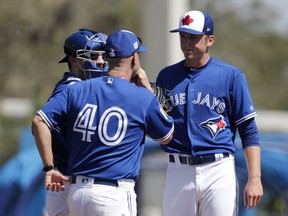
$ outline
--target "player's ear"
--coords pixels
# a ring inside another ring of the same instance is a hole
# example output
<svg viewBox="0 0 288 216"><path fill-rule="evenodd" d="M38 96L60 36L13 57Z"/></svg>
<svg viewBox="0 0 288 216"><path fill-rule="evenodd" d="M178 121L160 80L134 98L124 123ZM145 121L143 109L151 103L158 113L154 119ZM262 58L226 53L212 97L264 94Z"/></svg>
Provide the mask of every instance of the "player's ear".
<svg viewBox="0 0 288 216"><path fill-rule="evenodd" d="M70 63L74 64L77 63L77 57L72 57L74 56L69 55L68 59Z"/></svg>
<svg viewBox="0 0 288 216"><path fill-rule="evenodd" d="M213 45L215 40L215 36L213 35L207 35L208 39L207 37L207 46L209 47Z"/></svg>
<svg viewBox="0 0 288 216"><path fill-rule="evenodd" d="M131 62L131 66L137 65L136 64L138 60L138 58L137 60L138 56L137 52L133 54Z"/></svg>

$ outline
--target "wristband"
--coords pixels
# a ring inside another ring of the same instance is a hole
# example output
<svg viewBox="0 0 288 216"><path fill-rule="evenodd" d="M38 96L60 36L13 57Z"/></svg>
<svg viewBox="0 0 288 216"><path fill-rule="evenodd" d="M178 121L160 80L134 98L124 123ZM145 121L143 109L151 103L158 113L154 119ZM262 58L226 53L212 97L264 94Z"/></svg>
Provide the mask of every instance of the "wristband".
<svg viewBox="0 0 288 216"><path fill-rule="evenodd" d="M55 168L54 164L49 164L43 168L42 171L47 172L54 169Z"/></svg>

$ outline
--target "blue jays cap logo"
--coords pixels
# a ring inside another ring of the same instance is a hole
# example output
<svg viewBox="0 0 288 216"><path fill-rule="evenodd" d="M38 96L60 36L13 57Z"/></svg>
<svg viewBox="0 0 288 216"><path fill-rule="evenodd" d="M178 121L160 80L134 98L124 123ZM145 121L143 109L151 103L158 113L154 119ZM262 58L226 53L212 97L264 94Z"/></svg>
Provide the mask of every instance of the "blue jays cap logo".
<svg viewBox="0 0 288 216"><path fill-rule="evenodd" d="M182 24L185 25L189 25L194 21L188 14L186 17L182 19Z"/></svg>
<svg viewBox="0 0 288 216"><path fill-rule="evenodd" d="M109 47L109 57L115 57L116 54L115 53L116 50L115 49L111 47L110 49Z"/></svg>
<svg viewBox="0 0 288 216"><path fill-rule="evenodd" d="M221 114L219 117L215 118L208 119L208 120L199 124L203 127L204 127L208 128L211 134L213 139L215 139L215 138L219 132L223 131L225 128L227 124L226 123L224 120L223 116Z"/></svg>

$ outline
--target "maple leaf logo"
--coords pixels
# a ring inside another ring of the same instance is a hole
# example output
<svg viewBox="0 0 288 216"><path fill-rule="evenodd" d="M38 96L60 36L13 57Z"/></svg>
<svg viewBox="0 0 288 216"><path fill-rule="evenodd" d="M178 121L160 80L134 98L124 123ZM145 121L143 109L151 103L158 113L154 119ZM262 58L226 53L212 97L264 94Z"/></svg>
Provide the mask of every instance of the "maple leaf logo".
<svg viewBox="0 0 288 216"><path fill-rule="evenodd" d="M191 24L194 20L188 15L186 17L182 19L182 23L183 25L187 25Z"/></svg>
<svg viewBox="0 0 288 216"><path fill-rule="evenodd" d="M215 124L221 129L225 127L226 126L226 122L225 121L221 119L218 123Z"/></svg>

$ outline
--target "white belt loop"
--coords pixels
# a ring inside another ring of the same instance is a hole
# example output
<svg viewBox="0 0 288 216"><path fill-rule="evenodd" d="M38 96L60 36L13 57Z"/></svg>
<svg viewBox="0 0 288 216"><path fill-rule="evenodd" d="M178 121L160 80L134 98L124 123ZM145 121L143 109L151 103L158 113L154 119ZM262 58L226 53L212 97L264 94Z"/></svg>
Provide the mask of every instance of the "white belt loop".
<svg viewBox="0 0 288 216"><path fill-rule="evenodd" d="M119 179L118 182L118 187L133 188L135 187L135 181L132 179Z"/></svg>
<svg viewBox="0 0 288 216"><path fill-rule="evenodd" d="M217 153L219 154L215 154L215 161L218 161L223 159L224 157L225 156L221 153Z"/></svg>
<svg viewBox="0 0 288 216"><path fill-rule="evenodd" d="M173 157L174 155L175 164L181 164L179 157L179 154L177 153L172 153Z"/></svg>

